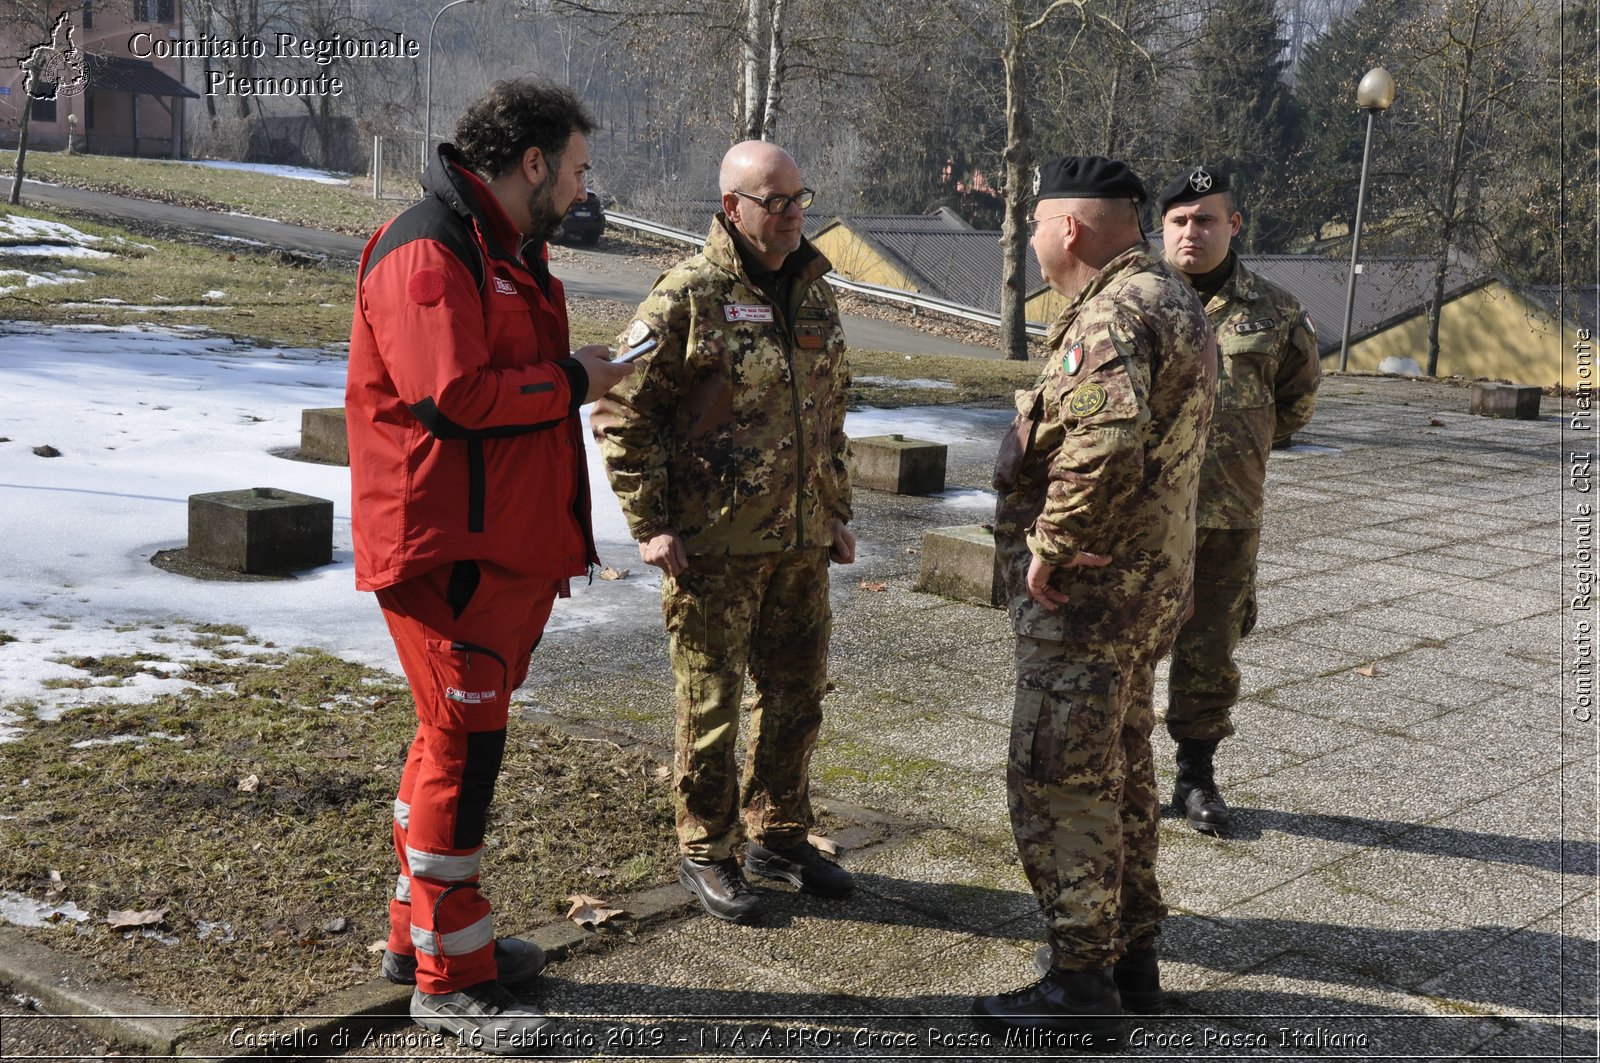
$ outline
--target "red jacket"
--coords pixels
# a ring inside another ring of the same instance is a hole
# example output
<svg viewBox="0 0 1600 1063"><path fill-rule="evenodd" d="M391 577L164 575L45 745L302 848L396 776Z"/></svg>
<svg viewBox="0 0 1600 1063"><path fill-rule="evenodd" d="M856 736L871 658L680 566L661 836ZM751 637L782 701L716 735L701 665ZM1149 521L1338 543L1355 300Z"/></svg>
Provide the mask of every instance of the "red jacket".
<svg viewBox="0 0 1600 1063"><path fill-rule="evenodd" d="M563 289L538 252L532 253L484 183L460 165L453 147L443 145L423 181L426 198L379 229L363 253L350 345L346 403L352 484L352 517L357 587L378 590L454 560L485 560L531 576L561 578L582 574L597 560L589 518L589 491L578 411L587 390L587 374L571 356Z"/></svg>

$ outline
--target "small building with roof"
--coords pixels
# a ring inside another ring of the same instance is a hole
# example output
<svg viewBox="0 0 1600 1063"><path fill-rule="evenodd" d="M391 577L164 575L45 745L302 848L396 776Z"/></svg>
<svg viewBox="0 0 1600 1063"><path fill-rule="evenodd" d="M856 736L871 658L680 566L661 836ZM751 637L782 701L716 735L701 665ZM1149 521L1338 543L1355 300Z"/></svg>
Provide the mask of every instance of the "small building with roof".
<svg viewBox="0 0 1600 1063"><path fill-rule="evenodd" d="M45 91L34 87L29 124L29 144L40 149L63 149L73 141L77 149L92 153L175 158L182 157L185 100L198 99L200 94L183 84L182 61L153 46L183 39L183 4L172 0L137 0L130 4L104 5L87 1L67 7L51 31L17 20L0 23L0 54L29 57L42 52L45 63L41 75ZM28 74L15 63L8 69L0 66L0 144L15 145L19 140L22 106L30 101Z"/></svg>

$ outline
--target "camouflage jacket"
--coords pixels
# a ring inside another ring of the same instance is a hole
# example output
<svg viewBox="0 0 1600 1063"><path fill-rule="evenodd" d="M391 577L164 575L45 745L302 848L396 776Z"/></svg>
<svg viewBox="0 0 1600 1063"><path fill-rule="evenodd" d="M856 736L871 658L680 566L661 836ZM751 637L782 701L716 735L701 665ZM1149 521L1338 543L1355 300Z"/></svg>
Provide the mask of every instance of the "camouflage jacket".
<svg viewBox="0 0 1600 1063"><path fill-rule="evenodd" d="M1242 262L1237 262L1233 274L1205 306L1219 344L1219 376L1210 437L1202 468L1197 525L1208 528L1245 529L1261 528L1267 459L1273 443L1287 438L1311 421L1320 374L1317 342L1310 318L1293 295L1247 270Z"/></svg>
<svg viewBox="0 0 1600 1063"><path fill-rule="evenodd" d="M642 368L606 395L594 409L591 423L633 537L640 542L668 529L678 531L689 554L757 554L831 543L830 519L851 519L850 450L844 427L849 378L840 316L831 290L823 278L832 265L806 241L796 253L805 259L787 306L774 306L745 273L726 220L719 213L703 251L661 275L618 344L630 348L654 336L658 348L638 359Z"/></svg>
<svg viewBox="0 0 1600 1063"><path fill-rule="evenodd" d="M1190 610L1197 484L1214 400L1216 358L1212 331L1194 289L1158 255L1141 244L1116 257L1084 288L1050 329L1048 362L1035 389L1017 393L1017 417L1002 446L994 482L1000 493L995 520L996 553L1005 573L1012 621L1020 635L1080 644L1127 646L1142 654L1164 654ZM1052 565L1064 565L1080 550L1111 556L1110 565L1057 570L1051 583L1071 599L1052 614L1027 596L1026 574L1033 555Z"/></svg>

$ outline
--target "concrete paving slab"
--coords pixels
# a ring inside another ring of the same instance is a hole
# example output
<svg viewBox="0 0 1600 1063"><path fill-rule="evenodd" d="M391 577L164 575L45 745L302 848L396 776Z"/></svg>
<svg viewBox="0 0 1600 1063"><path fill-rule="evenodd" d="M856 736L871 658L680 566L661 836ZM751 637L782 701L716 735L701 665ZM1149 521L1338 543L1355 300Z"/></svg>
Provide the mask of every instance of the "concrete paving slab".
<svg viewBox="0 0 1600 1063"><path fill-rule="evenodd" d="M1516 932L1418 987L1420 992L1452 1000L1474 1000L1492 1003L1499 1014L1527 1016L1593 1016L1599 1003L1594 990L1597 974L1593 947L1546 930L1530 929Z"/></svg>
<svg viewBox="0 0 1600 1063"><path fill-rule="evenodd" d="M980 720L960 713L922 711L880 722L875 729L877 740L889 747L908 753L922 754L931 746L943 750L946 757L957 761L969 769L992 771L1003 775L1007 763L1010 734L1009 722Z"/></svg>
<svg viewBox="0 0 1600 1063"><path fill-rule="evenodd" d="M1564 1021L1536 1020L1504 1021L1505 1031L1475 1047L1472 1059L1491 1059L1532 1063L1536 1060L1561 1059L1597 1059L1597 1046L1594 1021L1569 1020Z"/></svg>
<svg viewBox="0 0 1600 1063"><path fill-rule="evenodd" d="M1268 1038L1282 1050L1311 1049L1319 1053L1359 1058L1384 1057L1412 1058L1422 1044L1428 1046L1426 1055L1464 1053L1502 1029L1485 1016L1456 1012L1425 996L1410 993L1359 972L1328 963L1323 957L1288 953L1189 998L1186 1004Z"/></svg>
<svg viewBox="0 0 1600 1063"><path fill-rule="evenodd" d="M1448 645L1414 649L1391 662L1397 670L1412 667L1443 673L1469 676L1513 687L1525 687L1560 676L1560 661L1532 661L1507 653L1485 653L1478 647L1461 647Z"/></svg>
<svg viewBox="0 0 1600 1063"><path fill-rule="evenodd" d="M1314 619L1297 626L1292 635L1295 640L1315 646L1332 648L1372 660L1391 657L1415 649L1429 641L1427 637L1408 632L1391 631L1364 624L1364 612L1358 610L1338 617Z"/></svg>
<svg viewBox="0 0 1600 1063"><path fill-rule="evenodd" d="M1489 627L1556 612L1558 604L1541 595L1509 596L1499 586L1471 581L1463 581L1449 589L1415 597L1406 602L1407 607L1428 613L1446 616L1473 623L1475 627Z"/></svg>
<svg viewBox="0 0 1600 1063"><path fill-rule="evenodd" d="M1256 630L1239 644L1234 657L1238 663L1266 666L1298 677L1319 676L1362 665L1373 658L1334 647L1315 645L1293 638L1299 624L1277 612L1273 604L1282 594L1263 595L1259 608L1261 614ZM1312 619L1323 614L1309 611L1316 607L1308 599L1305 606L1306 614L1300 620Z"/></svg>
<svg viewBox="0 0 1600 1063"><path fill-rule="evenodd" d="M1424 857L1406 848L1385 847L1351 858L1319 874L1331 890L1352 889L1428 915L1445 925L1470 926L1514 931L1559 910L1564 901L1562 876L1551 872L1477 858L1430 855Z"/></svg>
<svg viewBox="0 0 1600 1063"><path fill-rule="evenodd" d="M943 829L931 829L903 845L884 846L850 865L858 876L858 888L881 899L935 916L974 933L988 933L1031 916L1040 920L1038 905L1021 869L1011 837L982 839Z"/></svg>
<svg viewBox="0 0 1600 1063"><path fill-rule="evenodd" d="M1550 760L1560 739L1549 714L1538 709L1545 700L1527 690L1517 690L1504 699L1492 698L1469 706L1395 728L1393 732L1413 739L1424 745L1437 744L1468 752L1481 748L1487 735L1493 735L1498 743L1518 743L1531 759Z"/></svg>
<svg viewBox="0 0 1600 1063"><path fill-rule="evenodd" d="M1413 634L1422 639L1449 640L1484 629L1481 623L1427 611L1417 605L1427 597L1423 595L1396 600L1385 605L1364 607L1357 614L1360 623L1368 627Z"/></svg>
<svg viewBox="0 0 1600 1063"><path fill-rule="evenodd" d="M1375 676L1360 675L1352 668L1273 689L1262 696L1262 701L1334 721L1348 721L1373 730L1390 730L1430 719L1454 708L1505 695L1512 688L1420 670L1396 670L1386 661L1379 661Z"/></svg>
<svg viewBox="0 0 1600 1063"><path fill-rule="evenodd" d="M1228 921L1246 933L1277 941L1285 952L1309 950L1336 971L1354 971L1368 979L1412 991L1469 959L1495 947L1506 935L1504 931L1441 925L1434 918L1358 891L1328 891L1322 877L1308 875L1218 914L1215 918Z"/></svg>

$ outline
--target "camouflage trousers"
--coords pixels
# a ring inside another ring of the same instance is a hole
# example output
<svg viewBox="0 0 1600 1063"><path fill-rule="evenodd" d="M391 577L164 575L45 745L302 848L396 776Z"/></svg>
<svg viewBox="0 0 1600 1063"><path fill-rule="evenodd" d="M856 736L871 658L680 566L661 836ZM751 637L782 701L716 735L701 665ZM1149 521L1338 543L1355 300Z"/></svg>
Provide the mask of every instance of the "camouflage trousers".
<svg viewBox="0 0 1600 1063"><path fill-rule="evenodd" d="M1126 950L1151 945L1167 912L1155 876L1160 808L1150 744L1154 662L1123 647L1093 647L1017 637L1018 676L1007 775L1009 810L1022 864L1044 913L1055 965L1067 969L1098 969L1114 963Z"/></svg>
<svg viewBox="0 0 1600 1063"><path fill-rule="evenodd" d="M1173 739L1219 740L1235 734L1230 711L1238 699L1241 676L1233 656L1239 641L1255 627L1257 613L1254 581L1260 534L1258 529L1198 529L1196 543L1194 591L1194 612L1179 632L1173 651L1168 687L1168 707L1162 719Z"/></svg>
<svg viewBox="0 0 1600 1063"><path fill-rule="evenodd" d="M749 556L692 556L684 573L663 579L663 605L676 691L674 798L679 851L698 860L718 860L734 854L744 833L766 846L788 846L804 840L813 821L808 782L810 757L820 729L831 619L826 548ZM746 669L755 689L742 773L736 766L736 745Z"/></svg>

